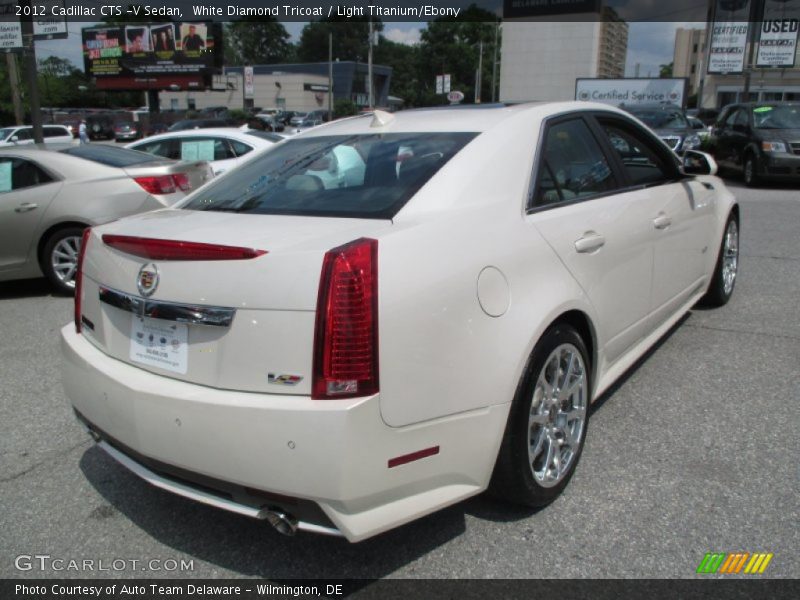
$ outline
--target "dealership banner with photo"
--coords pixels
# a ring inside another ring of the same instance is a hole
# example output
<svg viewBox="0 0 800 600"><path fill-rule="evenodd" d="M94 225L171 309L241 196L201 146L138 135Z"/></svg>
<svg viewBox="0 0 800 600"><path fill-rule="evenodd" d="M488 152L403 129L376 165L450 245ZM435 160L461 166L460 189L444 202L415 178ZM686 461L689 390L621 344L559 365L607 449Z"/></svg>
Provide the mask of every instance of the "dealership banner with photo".
<svg viewBox="0 0 800 600"><path fill-rule="evenodd" d="M758 0L715 0L714 13L708 57L708 73L717 74L742 73L744 69L750 23L753 21L754 10L753 5L758 3Z"/></svg>
<svg viewBox="0 0 800 600"><path fill-rule="evenodd" d="M221 66L222 40L220 26L206 22L172 22L168 23L132 23L109 27L91 27L82 29L82 37L85 72L96 79L100 89L127 88L192 87L202 87Z"/></svg>
<svg viewBox="0 0 800 600"><path fill-rule="evenodd" d="M756 63L756 67L770 67L791 68L795 66L799 25L800 21L800 0L763 0L763 9Z"/></svg>

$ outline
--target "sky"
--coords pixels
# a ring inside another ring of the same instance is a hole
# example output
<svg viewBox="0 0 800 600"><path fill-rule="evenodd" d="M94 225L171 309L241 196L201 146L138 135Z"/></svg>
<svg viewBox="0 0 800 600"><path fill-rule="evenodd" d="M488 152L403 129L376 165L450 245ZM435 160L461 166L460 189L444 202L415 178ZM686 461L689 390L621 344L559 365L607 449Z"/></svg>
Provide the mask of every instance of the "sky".
<svg viewBox="0 0 800 600"><path fill-rule="evenodd" d="M626 70L626 76L633 77L638 62L640 77L658 76L660 65L672 62L675 33L677 28L696 28L703 27L704 23L688 22L639 22L630 24ZM81 23L69 23L69 39L36 42L37 57L41 59L51 55L68 59L75 65L82 69L83 63L80 40L80 28L85 25ZM425 23L399 23L391 22L384 25L383 35L389 40L400 43L413 44L419 42L420 32L424 27ZM284 25L294 41L298 40L305 23L299 22L286 22Z"/></svg>

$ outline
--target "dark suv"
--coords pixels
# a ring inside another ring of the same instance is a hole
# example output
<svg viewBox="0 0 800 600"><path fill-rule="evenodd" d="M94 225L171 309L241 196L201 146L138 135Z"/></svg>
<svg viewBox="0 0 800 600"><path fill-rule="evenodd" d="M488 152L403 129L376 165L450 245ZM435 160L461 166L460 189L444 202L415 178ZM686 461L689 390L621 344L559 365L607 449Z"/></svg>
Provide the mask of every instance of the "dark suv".
<svg viewBox="0 0 800 600"><path fill-rule="evenodd" d="M741 172L747 186L753 186L766 179L800 180L800 102L765 102L761 103L745 103L726 106L714 126L711 136L712 152L720 167Z"/></svg>
<svg viewBox="0 0 800 600"><path fill-rule="evenodd" d="M681 153L687 150L697 150L701 145L702 141L688 121L681 107L671 104L643 104L641 105L619 106L624 110L636 117L651 129L671 148L677 153Z"/></svg>

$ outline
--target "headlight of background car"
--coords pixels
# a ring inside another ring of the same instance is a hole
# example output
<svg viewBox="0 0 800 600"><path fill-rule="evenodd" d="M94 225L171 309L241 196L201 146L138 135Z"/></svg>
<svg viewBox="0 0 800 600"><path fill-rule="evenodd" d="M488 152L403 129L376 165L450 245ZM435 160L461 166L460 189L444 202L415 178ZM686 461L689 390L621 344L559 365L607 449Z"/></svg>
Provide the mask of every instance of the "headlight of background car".
<svg viewBox="0 0 800 600"><path fill-rule="evenodd" d="M684 141L681 150L692 150L698 148L701 144L701 140L699 136L695 134L690 134L692 135L687 136Z"/></svg>
<svg viewBox="0 0 800 600"><path fill-rule="evenodd" d="M786 153L786 146L783 142L775 141L762 141L761 145L763 151L768 152Z"/></svg>

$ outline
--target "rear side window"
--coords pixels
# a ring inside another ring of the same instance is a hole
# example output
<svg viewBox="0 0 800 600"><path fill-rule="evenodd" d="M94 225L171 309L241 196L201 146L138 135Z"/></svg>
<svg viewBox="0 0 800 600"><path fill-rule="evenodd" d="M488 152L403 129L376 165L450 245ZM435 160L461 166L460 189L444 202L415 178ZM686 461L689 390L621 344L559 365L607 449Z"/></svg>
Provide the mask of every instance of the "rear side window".
<svg viewBox="0 0 800 600"><path fill-rule="evenodd" d="M199 160L214 161L236 158L236 154L234 153L226 139L214 137L193 137L179 138L179 156L180 160L191 161Z"/></svg>
<svg viewBox="0 0 800 600"><path fill-rule="evenodd" d="M96 144L86 144L88 145L77 146L62 150L60 152L88 160L108 166L121 168L153 162L155 158L148 154L134 150Z"/></svg>
<svg viewBox="0 0 800 600"><path fill-rule="evenodd" d="M43 127L43 137L47 138L60 137L71 137L70 133L64 128L60 127L48 126Z"/></svg>
<svg viewBox="0 0 800 600"><path fill-rule="evenodd" d="M584 121L579 118L553 124L548 127L541 152L540 168L537 187L531 206L535 208L596 195L614 189L616 185L611 169L601 148Z"/></svg>
<svg viewBox="0 0 800 600"><path fill-rule="evenodd" d="M53 181L52 177L33 162L18 158L4 157L0 159L0 193L42 185Z"/></svg>
<svg viewBox="0 0 800 600"><path fill-rule="evenodd" d="M477 134L473 133L406 133L315 137L291 140L256 158L195 194L183 209L263 214L276 214L365 218L392 218L413 195Z"/></svg>

